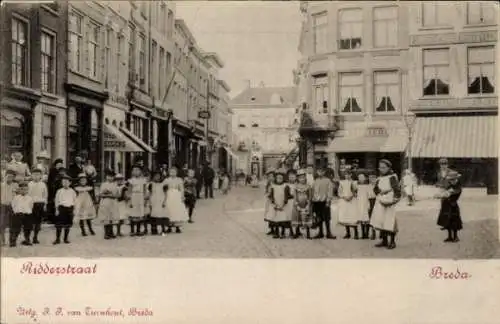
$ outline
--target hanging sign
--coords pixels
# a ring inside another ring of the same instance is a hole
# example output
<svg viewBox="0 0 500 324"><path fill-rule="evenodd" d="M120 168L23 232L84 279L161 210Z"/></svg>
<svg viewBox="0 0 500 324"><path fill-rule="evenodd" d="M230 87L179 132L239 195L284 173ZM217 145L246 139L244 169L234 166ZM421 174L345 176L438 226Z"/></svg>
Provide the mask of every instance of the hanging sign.
<svg viewBox="0 0 500 324"><path fill-rule="evenodd" d="M211 116L210 111L199 111L198 113L198 117L201 119L210 119Z"/></svg>

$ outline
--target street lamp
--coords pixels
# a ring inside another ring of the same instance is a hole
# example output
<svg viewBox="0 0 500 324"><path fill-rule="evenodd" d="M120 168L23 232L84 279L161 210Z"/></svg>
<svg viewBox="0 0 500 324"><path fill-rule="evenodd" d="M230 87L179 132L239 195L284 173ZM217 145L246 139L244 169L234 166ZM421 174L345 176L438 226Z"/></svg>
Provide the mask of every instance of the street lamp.
<svg viewBox="0 0 500 324"><path fill-rule="evenodd" d="M408 137L408 143L407 156L408 162L407 164L410 171L412 170L412 146L414 127L416 119L416 117L414 113L410 111L408 111L403 117L405 125L407 129Z"/></svg>

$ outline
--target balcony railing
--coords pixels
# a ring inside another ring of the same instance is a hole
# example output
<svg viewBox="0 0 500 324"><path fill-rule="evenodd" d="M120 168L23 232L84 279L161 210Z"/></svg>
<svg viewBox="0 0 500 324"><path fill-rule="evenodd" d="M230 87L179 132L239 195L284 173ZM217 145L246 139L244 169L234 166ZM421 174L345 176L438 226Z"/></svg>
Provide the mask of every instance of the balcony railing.
<svg viewBox="0 0 500 324"><path fill-rule="evenodd" d="M304 110L301 114L301 118L300 122L299 131L300 133L309 132L333 132L339 129L340 124L341 120L340 121L340 116L336 115L314 115Z"/></svg>

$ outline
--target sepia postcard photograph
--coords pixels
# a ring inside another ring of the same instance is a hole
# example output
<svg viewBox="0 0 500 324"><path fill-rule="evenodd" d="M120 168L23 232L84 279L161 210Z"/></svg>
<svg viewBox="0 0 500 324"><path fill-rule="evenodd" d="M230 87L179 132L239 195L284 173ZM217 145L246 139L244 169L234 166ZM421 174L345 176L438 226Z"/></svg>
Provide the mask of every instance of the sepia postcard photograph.
<svg viewBox="0 0 500 324"><path fill-rule="evenodd" d="M361 312L352 318L349 310L367 290L362 281L372 279L370 297L399 316L395 323L500 323L493 311L500 303L491 301L460 318L463 312L500 292L500 235L498 211L499 153L497 68L500 9L496 1L28 1L3 0L1 4L1 202L2 323L223 323L272 323L285 320L291 323L357 323L368 320ZM442 301L457 311L446 320L439 317L439 310L422 294L417 299L432 311L423 316L411 296L422 288L437 292L441 299L460 296L462 302ZM342 277L354 288L346 294L345 304L333 319L324 300L332 290L348 289ZM109 290L111 295L96 298L99 305L116 304L120 306L92 306L85 298ZM280 297L293 309L283 318L281 314ZM374 322L392 322L392 318L377 317ZM387 294L394 306L381 304ZM379 286L392 277L387 291ZM250 305L266 314L251 314ZM403 302L395 296L409 294ZM169 305L163 313L161 299ZM328 273L341 272L333 280Z"/></svg>

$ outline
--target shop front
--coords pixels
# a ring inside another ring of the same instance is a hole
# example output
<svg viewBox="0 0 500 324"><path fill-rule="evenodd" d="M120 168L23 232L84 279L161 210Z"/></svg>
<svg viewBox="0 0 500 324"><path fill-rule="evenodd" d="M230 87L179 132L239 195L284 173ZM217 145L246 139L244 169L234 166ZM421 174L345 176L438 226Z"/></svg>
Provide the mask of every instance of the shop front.
<svg viewBox="0 0 500 324"><path fill-rule="evenodd" d="M30 89L23 90L19 90L12 88L5 88L2 86L2 93L0 115L1 139L0 137L1 145L0 146L2 159L10 160L11 154L17 151L22 153L26 162L33 163L35 158L33 155L33 126L34 108L41 97L39 93Z"/></svg>
<svg viewBox="0 0 500 324"><path fill-rule="evenodd" d="M155 161L156 167L169 164L169 156L170 128L169 128L172 115L172 111L155 108L153 115L153 130L152 134L154 143L153 145L157 152Z"/></svg>
<svg viewBox="0 0 500 324"><path fill-rule="evenodd" d="M189 125L177 119L173 119L173 131L175 152L173 161L173 165L181 169L184 165L189 163L190 153L190 147L191 129Z"/></svg>
<svg viewBox="0 0 500 324"><path fill-rule="evenodd" d="M68 107L68 163L72 163L76 155L82 155L86 160L90 160L97 170L101 177L103 176L104 162L103 137L103 126L104 122L103 113L104 102L108 99L108 94L104 92L103 93L84 88L75 84L66 84Z"/></svg>
<svg viewBox="0 0 500 324"><path fill-rule="evenodd" d="M348 132L347 136L339 137L335 137L329 145L325 153L334 153L336 158L335 163L329 163L335 166L337 173L340 160L345 160L345 164L358 164L358 168L377 170L378 160L386 159L392 162L394 173L401 175L404 165L404 154L407 144L407 135L405 135L405 129L401 128L389 128L383 125L369 125L350 135ZM325 154L322 158L328 158Z"/></svg>
<svg viewBox="0 0 500 324"><path fill-rule="evenodd" d="M498 194L498 125L497 116L493 114L488 115L482 114L470 114L458 116L430 116L426 117L420 116L416 120L413 144L411 150L415 172L422 184L434 184L439 168L438 159L447 158L450 167L461 173L461 181L465 187L486 188L489 194Z"/></svg>

